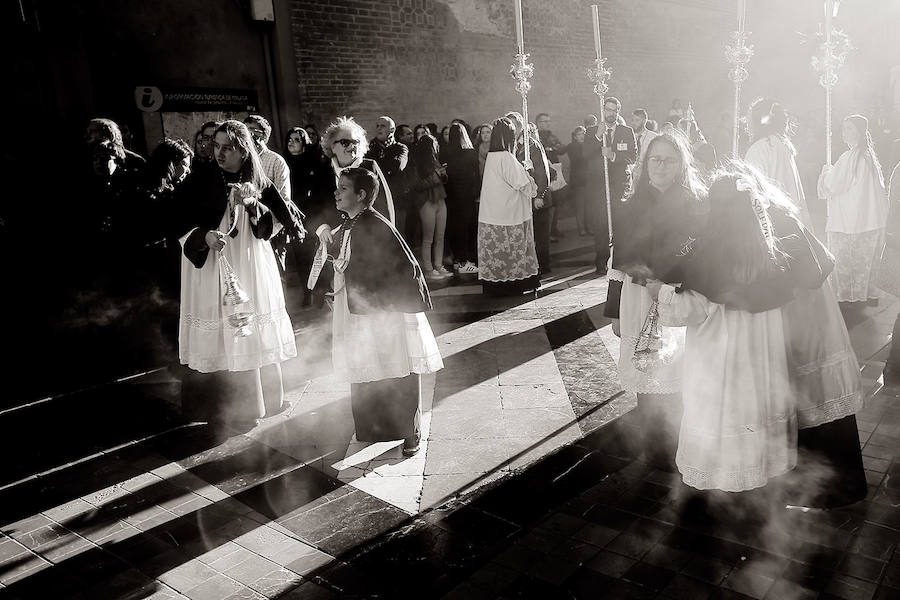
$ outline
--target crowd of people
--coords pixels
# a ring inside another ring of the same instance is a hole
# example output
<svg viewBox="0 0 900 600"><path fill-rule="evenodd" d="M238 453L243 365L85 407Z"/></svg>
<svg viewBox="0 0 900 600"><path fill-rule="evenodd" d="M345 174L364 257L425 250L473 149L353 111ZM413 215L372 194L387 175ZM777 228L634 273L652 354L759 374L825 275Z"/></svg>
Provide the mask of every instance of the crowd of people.
<svg viewBox="0 0 900 600"><path fill-rule="evenodd" d="M897 168L886 180L863 116L850 114L843 122L842 137L848 149L833 166L823 166L817 187L828 208L824 245L816 236L797 165L789 112L779 103L763 97L752 104L747 117L749 147L743 160L723 161L702 132L692 110L675 103L661 129L638 107L626 123L619 99L608 96L600 120L589 114L564 145L553 132L547 112L528 124L515 110L474 128L460 118L439 130L436 124L398 125L387 115L378 119L373 138L351 117L338 117L322 133L313 125L289 128L281 154L270 149L271 125L261 116L202 124L191 148L181 140L163 140L146 160L124 148L119 127L107 119L92 119L86 132L97 199L86 213L96 243L161 249L169 286L180 297L179 357L191 371L185 379L185 403L200 419L250 423L283 409L281 362L297 354L282 281L300 281L304 305L327 299L333 310L333 362L337 373L349 382L358 441L404 440L405 454L419 450L420 375L441 369L441 356L424 312L431 306L429 289L455 278L479 278L484 294L517 296L534 292L552 271L551 244L564 234L558 226L561 205L570 204L579 236L594 236L596 274L611 278L606 310L622 340L618 371L624 388L636 392L654 462L679 470L688 486L737 492L759 488L790 471L808 473L814 464L838 476L840 484L818 486L822 504L848 502L866 492L854 420L863 398L855 355L840 311L877 302L878 272L888 233L889 184L898 191ZM151 208L129 216L124 194L143 194Z"/></svg>

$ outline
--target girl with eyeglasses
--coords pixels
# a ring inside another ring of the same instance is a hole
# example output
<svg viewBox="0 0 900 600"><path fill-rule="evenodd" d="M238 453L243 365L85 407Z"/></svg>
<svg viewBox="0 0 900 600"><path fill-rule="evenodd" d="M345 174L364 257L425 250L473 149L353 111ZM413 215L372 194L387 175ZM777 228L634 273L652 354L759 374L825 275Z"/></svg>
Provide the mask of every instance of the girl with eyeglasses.
<svg viewBox="0 0 900 600"><path fill-rule="evenodd" d="M663 134L651 140L634 174L636 183L633 192L624 204L615 232L605 314L613 320L613 331L621 337L618 370L622 388L637 394L638 410L645 435L646 458L660 469L673 470L681 403L682 368L681 357L684 346L684 327L663 328L662 334L674 352L671 363L658 365L648 372L639 371L632 362L641 330L654 302L646 287L648 281L655 280L674 284L683 280L683 265L690 255L704 223L706 189L695 166L684 136Z"/></svg>

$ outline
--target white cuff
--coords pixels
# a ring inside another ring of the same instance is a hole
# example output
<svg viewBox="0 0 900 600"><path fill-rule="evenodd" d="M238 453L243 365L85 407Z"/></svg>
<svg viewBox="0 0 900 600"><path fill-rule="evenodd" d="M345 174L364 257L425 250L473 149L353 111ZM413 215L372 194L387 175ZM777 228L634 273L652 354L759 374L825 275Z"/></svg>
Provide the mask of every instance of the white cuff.
<svg viewBox="0 0 900 600"><path fill-rule="evenodd" d="M330 229L330 227L327 223L323 223L317 228L315 234L319 237L320 237L322 232L326 229Z"/></svg>
<svg viewBox="0 0 900 600"><path fill-rule="evenodd" d="M608 281L615 281L624 282L624 273L616 269L608 269Z"/></svg>
<svg viewBox="0 0 900 600"><path fill-rule="evenodd" d="M658 303L667 305L672 304L677 288L674 286L667 284L663 284L660 288L658 298Z"/></svg>

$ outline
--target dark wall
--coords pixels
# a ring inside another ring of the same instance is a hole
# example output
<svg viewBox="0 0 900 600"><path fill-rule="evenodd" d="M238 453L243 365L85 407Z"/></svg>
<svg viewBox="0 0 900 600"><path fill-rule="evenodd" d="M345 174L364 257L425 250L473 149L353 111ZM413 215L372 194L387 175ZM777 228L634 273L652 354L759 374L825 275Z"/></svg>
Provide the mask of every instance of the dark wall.
<svg viewBox="0 0 900 600"><path fill-rule="evenodd" d="M6 365L28 384L5 398L4 405L96 383L173 361L177 295L159 290L178 272L178 251L172 260L157 249L141 249L125 243L103 247L100 239L79 229L80 216L90 214L97 197L84 183L89 166L81 136L90 117L108 116L135 133L134 148L143 154L147 150L141 135L143 118L133 98L136 85L257 89L261 112L271 114L262 33L274 34L272 25L252 22L247 2L231 0L81 0L74 2L26 0L0 3L0 32L6 120L11 144L4 144L2 152L5 171L16 174L6 192L13 201L0 203L0 252L18 257L5 275L16 291L16 304L8 293L0 305L5 314L17 313L7 331L20 345L17 360ZM131 196L124 200L143 203L144 196ZM156 263L147 258L159 254Z"/></svg>
<svg viewBox="0 0 900 600"><path fill-rule="evenodd" d="M246 88L258 90L261 112L268 114L271 110L263 51L262 30L269 25L252 22L246 2L231 0L82 0L78 2L56 2L45 0L26 0L28 18L24 24L19 19L6 21L13 24L16 65L22 92L12 99L19 113L43 121L52 115L56 127L79 133L86 120L95 116L107 116L128 125L139 136L142 116L135 106L134 89L137 85Z"/></svg>
<svg viewBox="0 0 900 600"><path fill-rule="evenodd" d="M513 0L394 0L390 1L338 0L292 0L292 16L298 78L302 110L309 119L325 124L338 114L354 114L368 129L378 115L389 113L399 122L435 121L443 124L460 115L474 125L520 106L521 100L508 73L515 51ZM673 98L694 102L699 117L729 107L727 69L721 56L728 29L734 18L734 7L729 3L706 0L612 0L600 2L604 53L613 72L610 92L621 99L627 111L643 105L657 118L667 112ZM558 135L565 138L587 112L597 113L598 104L585 73L594 57L590 1L524 0L524 36L535 70L529 101L531 115L544 111L553 113Z"/></svg>

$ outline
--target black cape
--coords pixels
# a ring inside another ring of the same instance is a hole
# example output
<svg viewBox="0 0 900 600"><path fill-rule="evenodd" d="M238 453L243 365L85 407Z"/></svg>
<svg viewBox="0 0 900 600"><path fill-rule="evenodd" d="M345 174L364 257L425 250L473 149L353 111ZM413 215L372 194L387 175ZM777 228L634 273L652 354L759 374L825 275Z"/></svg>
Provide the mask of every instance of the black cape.
<svg viewBox="0 0 900 600"><path fill-rule="evenodd" d="M220 173L211 171L192 181L185 190L187 203L182 227L187 231L196 228L188 237L184 245L184 255L198 268L203 268L210 250L205 241L205 236L208 231L217 229L228 204L229 183L238 183L242 180L240 174L230 174L220 170ZM258 210L259 214L257 225L251 225L254 235L260 239L268 239L272 237L276 219L287 231L290 236L302 239L305 234L302 224L274 186L271 183L262 190ZM236 228L232 234L232 238L238 233ZM276 255L280 254L276 248Z"/></svg>
<svg viewBox="0 0 900 600"><path fill-rule="evenodd" d="M706 203L681 186L672 186L663 193L647 184L618 206L619 216L615 223L612 257L613 268L632 277L635 282L640 283L647 279L657 279L670 284L681 283L684 278L684 268L704 227L706 216ZM619 305L622 281L610 280L604 315L609 318L619 318Z"/></svg>
<svg viewBox="0 0 900 600"><path fill-rule="evenodd" d="M834 258L819 240L794 216L779 209L769 209L769 216L781 255L772 264L770 269L752 282L741 282L736 280L722 259L722 247L729 242L711 230L701 239L685 268L684 288L696 291L704 295L712 302L724 305L728 308L754 313L767 311L783 306L792 300L797 289L818 289L833 270Z"/></svg>
<svg viewBox="0 0 900 600"><path fill-rule="evenodd" d="M424 274L413 253L401 235L385 216L370 208L364 211L354 219L344 218L342 227L335 236L335 240L328 248L330 256L338 256L345 227L351 232L350 262L344 272L349 309L352 314L369 314L384 312L418 313L433 308ZM319 276L319 282L327 278Z"/></svg>

